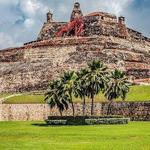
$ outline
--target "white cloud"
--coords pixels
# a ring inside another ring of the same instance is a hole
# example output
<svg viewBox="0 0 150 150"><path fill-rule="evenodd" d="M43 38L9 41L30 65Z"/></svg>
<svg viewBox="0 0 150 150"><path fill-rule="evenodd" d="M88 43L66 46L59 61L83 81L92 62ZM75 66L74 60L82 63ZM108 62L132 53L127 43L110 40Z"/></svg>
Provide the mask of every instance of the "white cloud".
<svg viewBox="0 0 150 150"><path fill-rule="evenodd" d="M20 8L24 14L25 15L28 17L34 17L38 14L40 13L44 13L48 11L48 7L42 4L40 1L36 0L20 0Z"/></svg>
<svg viewBox="0 0 150 150"><path fill-rule="evenodd" d="M3 48L14 46L13 47L21 45L22 44L18 43L12 39L12 37L2 32L0 32L0 46L3 50Z"/></svg>
<svg viewBox="0 0 150 150"><path fill-rule="evenodd" d="M35 23L33 19L31 18L27 18L24 22L25 27L28 28L32 28L33 27Z"/></svg>
<svg viewBox="0 0 150 150"><path fill-rule="evenodd" d="M80 2L85 5L83 5L80 7L84 7L85 11L85 12L98 11L103 11L110 12L114 14L119 15L135 0L97 0L99 1L95 0L94 0L86 2L86 0L84 0Z"/></svg>
<svg viewBox="0 0 150 150"><path fill-rule="evenodd" d="M104 7L110 11L111 12L113 12L117 15L121 15L121 14L126 8L127 7L134 1L132 0L117 0L109 1L111 0L107 0L102 3Z"/></svg>

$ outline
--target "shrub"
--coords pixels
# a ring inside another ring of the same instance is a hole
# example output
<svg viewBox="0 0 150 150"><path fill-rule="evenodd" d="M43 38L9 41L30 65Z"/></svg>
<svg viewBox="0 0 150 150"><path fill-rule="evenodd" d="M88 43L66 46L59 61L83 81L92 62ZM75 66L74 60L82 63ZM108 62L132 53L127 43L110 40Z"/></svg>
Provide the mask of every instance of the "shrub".
<svg viewBox="0 0 150 150"><path fill-rule="evenodd" d="M45 120L48 125L66 125L67 120Z"/></svg>
<svg viewBox="0 0 150 150"><path fill-rule="evenodd" d="M77 117L69 116L49 116L47 120L46 121L47 124L52 125L86 125L103 124L127 124L129 120L128 118L123 118L120 116L75 116Z"/></svg>
<svg viewBox="0 0 150 150"><path fill-rule="evenodd" d="M88 125L92 125L103 124L128 124L128 123L130 119L128 118L101 118L97 119L85 119L85 123Z"/></svg>
<svg viewBox="0 0 150 150"><path fill-rule="evenodd" d="M66 124L69 125L84 125L85 123L85 119L88 117L82 116L75 116L77 117L69 116L61 116L63 117L59 116L51 116L53 117L48 117L48 120L67 120Z"/></svg>
<svg viewBox="0 0 150 150"><path fill-rule="evenodd" d="M108 115L110 116L106 115L108 116L48 116L48 120L66 120L70 119L68 120L73 119L80 119L78 118L83 119L92 119L105 118L123 118L123 116L117 115Z"/></svg>

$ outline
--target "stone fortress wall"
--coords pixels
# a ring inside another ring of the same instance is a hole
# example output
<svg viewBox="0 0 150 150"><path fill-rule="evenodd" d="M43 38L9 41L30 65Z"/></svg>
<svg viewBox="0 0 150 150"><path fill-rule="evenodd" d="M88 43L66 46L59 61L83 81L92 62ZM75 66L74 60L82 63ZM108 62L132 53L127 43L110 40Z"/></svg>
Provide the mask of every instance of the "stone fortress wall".
<svg viewBox="0 0 150 150"><path fill-rule="evenodd" d="M48 116L58 116L60 115L57 109L50 109L50 107L46 104L0 104L0 121L35 121L39 120L41 121L48 118ZM131 120L138 121L150 121L150 103L148 102L119 102L117 103L113 103L111 109L110 114L115 115L122 115L122 116L130 118ZM106 115L107 113L108 103L95 103L94 106L94 115ZM81 103L76 103L78 104L75 104L76 115L82 115L82 107ZM70 109L68 110L63 112L63 115L69 116L72 115L72 110ZM90 103L88 103L86 107L86 114L89 115L90 115Z"/></svg>
<svg viewBox="0 0 150 150"><path fill-rule="evenodd" d="M126 27L124 17L119 17L118 20L116 16L106 13L98 12L83 16L82 12L78 4L75 5L72 13L70 22L66 24L67 23L58 23L53 21L52 14L48 11L47 18L47 23L44 24L38 37L38 40L24 44L22 47L14 48L10 48L0 51L0 92L17 92L39 90L43 90L47 89L49 79L50 80L56 78L66 70L77 70L85 66L90 61L94 59L98 59L102 61L108 65L110 69L118 68L126 72L130 79L137 83L150 83L150 43L149 38L144 37L142 34ZM81 36L74 36L76 31ZM61 30L63 34L55 34L59 31L59 33ZM60 37L56 37L56 35L63 35ZM77 20L72 20L73 18L77 18Z"/></svg>
<svg viewBox="0 0 150 150"><path fill-rule="evenodd" d="M11 91L16 92L21 91L42 90L47 88L48 81L55 78L59 76L63 71L72 69L76 70L82 67L86 66L87 62L88 62L94 59L98 59L102 61L107 64L111 68L119 68L122 70L126 71L127 75L128 75L135 80L140 80L148 82L150 74L149 70L150 68L149 64L150 60L150 47L147 43L143 44L140 42L132 42L125 39L114 37L100 36L102 37L84 38L59 38L51 40L33 43L16 49L11 49L0 51L0 92Z"/></svg>

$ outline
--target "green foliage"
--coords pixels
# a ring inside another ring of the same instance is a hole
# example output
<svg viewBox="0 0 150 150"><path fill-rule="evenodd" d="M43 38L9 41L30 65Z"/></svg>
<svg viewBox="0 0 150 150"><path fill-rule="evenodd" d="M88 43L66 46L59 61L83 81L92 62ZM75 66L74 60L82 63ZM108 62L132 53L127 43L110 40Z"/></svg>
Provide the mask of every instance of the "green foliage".
<svg viewBox="0 0 150 150"><path fill-rule="evenodd" d="M115 70L114 72L111 72L111 74L109 78L109 83L108 81L107 86L104 91L105 95L105 96L110 102L108 106L107 114L109 115L112 101L117 99L117 98L121 97L122 100L125 100L126 96L126 95L129 91L129 83L126 76L125 77L125 73L120 71L116 69Z"/></svg>
<svg viewBox="0 0 150 150"><path fill-rule="evenodd" d="M112 71L111 74L109 78L110 80L107 85L107 87L105 91L105 97L109 100L111 101L120 97L121 97L122 100L125 100L126 96L126 95L129 91L129 81L128 83L127 78L124 73L125 72L122 72L116 69L113 73Z"/></svg>
<svg viewBox="0 0 150 150"><path fill-rule="evenodd" d="M67 120L45 120L48 125L66 125Z"/></svg>
<svg viewBox="0 0 150 150"><path fill-rule="evenodd" d="M77 76L78 76L76 81L75 84L76 89L75 92L75 97L80 97L83 101L83 117L85 114L85 110L86 100L86 96L88 96L88 86L87 82L88 84L87 79L86 77L89 72L88 69L84 68L86 69L81 69L78 73L77 71Z"/></svg>
<svg viewBox="0 0 150 150"><path fill-rule="evenodd" d="M52 122L54 121L54 122L58 120L58 121L61 120L59 121L64 120L66 120L66 125L89 125L90 123L88 121L93 122L93 125L95 121L95 124L116 124L114 123L118 124L116 123L121 124L128 123L127 121L129 120L121 117L123 116L49 116L47 120L46 119L46 123L50 125L51 125ZM87 123L86 121L87 120ZM50 121L50 124L49 123Z"/></svg>
<svg viewBox="0 0 150 150"><path fill-rule="evenodd" d="M49 104L51 108L54 108L56 106L59 110L61 116L62 116L62 112L66 109L68 109L68 105L67 101L69 101L69 98L63 90L63 85L61 81L59 80L55 80L51 82L49 86L49 90L45 95L45 101Z"/></svg>
<svg viewBox="0 0 150 150"><path fill-rule="evenodd" d="M61 116L63 117L55 116L49 116L51 117L47 117L49 118L45 121L47 122L47 120L49 121L56 120L67 120L66 123L66 125L85 125L85 118L88 118L84 116Z"/></svg>
<svg viewBox="0 0 150 150"><path fill-rule="evenodd" d="M73 114L74 117L75 113L75 112L73 100L73 94L74 94L76 90L76 86L74 85L76 85L77 75L74 71L67 71L69 72L65 72L63 76L61 77L61 81L64 94L67 95L68 95L69 102L71 103Z"/></svg>
<svg viewBox="0 0 150 150"><path fill-rule="evenodd" d="M66 120L79 119L93 119L106 118L121 118L124 116L116 115L108 115L106 116L48 116L48 119L51 120Z"/></svg>
<svg viewBox="0 0 150 150"><path fill-rule="evenodd" d="M88 96L91 98L98 94L101 90L102 92L106 86L106 85L108 81L108 76L107 78L108 73L107 68L104 64L99 61L95 61L96 60L92 61L92 62L88 64L88 69L89 71L86 76L86 82L89 82L87 83L88 89Z"/></svg>
<svg viewBox="0 0 150 150"><path fill-rule="evenodd" d="M107 66L106 66L102 63L99 61L94 60L93 62L92 60L92 62L88 64L88 70L89 70L86 76L87 88L87 96L91 98L91 115L93 115L94 111L94 98L100 91L104 91L104 89L105 89L107 85L108 79L107 74L108 76Z"/></svg>
<svg viewBox="0 0 150 150"><path fill-rule="evenodd" d="M85 119L85 123L88 125L92 125L105 124L128 124L128 123L130 119L128 118L102 118L98 119Z"/></svg>

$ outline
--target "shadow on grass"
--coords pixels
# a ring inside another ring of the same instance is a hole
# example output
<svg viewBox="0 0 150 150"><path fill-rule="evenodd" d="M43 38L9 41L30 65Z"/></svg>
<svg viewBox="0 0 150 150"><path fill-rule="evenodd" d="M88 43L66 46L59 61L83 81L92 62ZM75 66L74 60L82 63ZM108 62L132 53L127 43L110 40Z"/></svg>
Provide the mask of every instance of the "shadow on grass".
<svg viewBox="0 0 150 150"><path fill-rule="evenodd" d="M49 125L45 123L33 123L30 125L41 127L56 127L69 126L67 125Z"/></svg>
<svg viewBox="0 0 150 150"><path fill-rule="evenodd" d="M49 125L45 123L32 123L31 125L35 126L44 127L48 127Z"/></svg>
<svg viewBox="0 0 150 150"><path fill-rule="evenodd" d="M92 125L80 125L82 124L78 125L49 125L45 123L33 123L30 125L41 127L71 127L84 126L97 126L106 125L104 126L111 125L115 125L120 126L127 125L129 124L106 124Z"/></svg>
<svg viewBox="0 0 150 150"><path fill-rule="evenodd" d="M82 124L78 125L49 125L45 123L33 123L30 125L41 127L71 127L75 126L73 127L82 126L89 126L87 125L80 125Z"/></svg>

